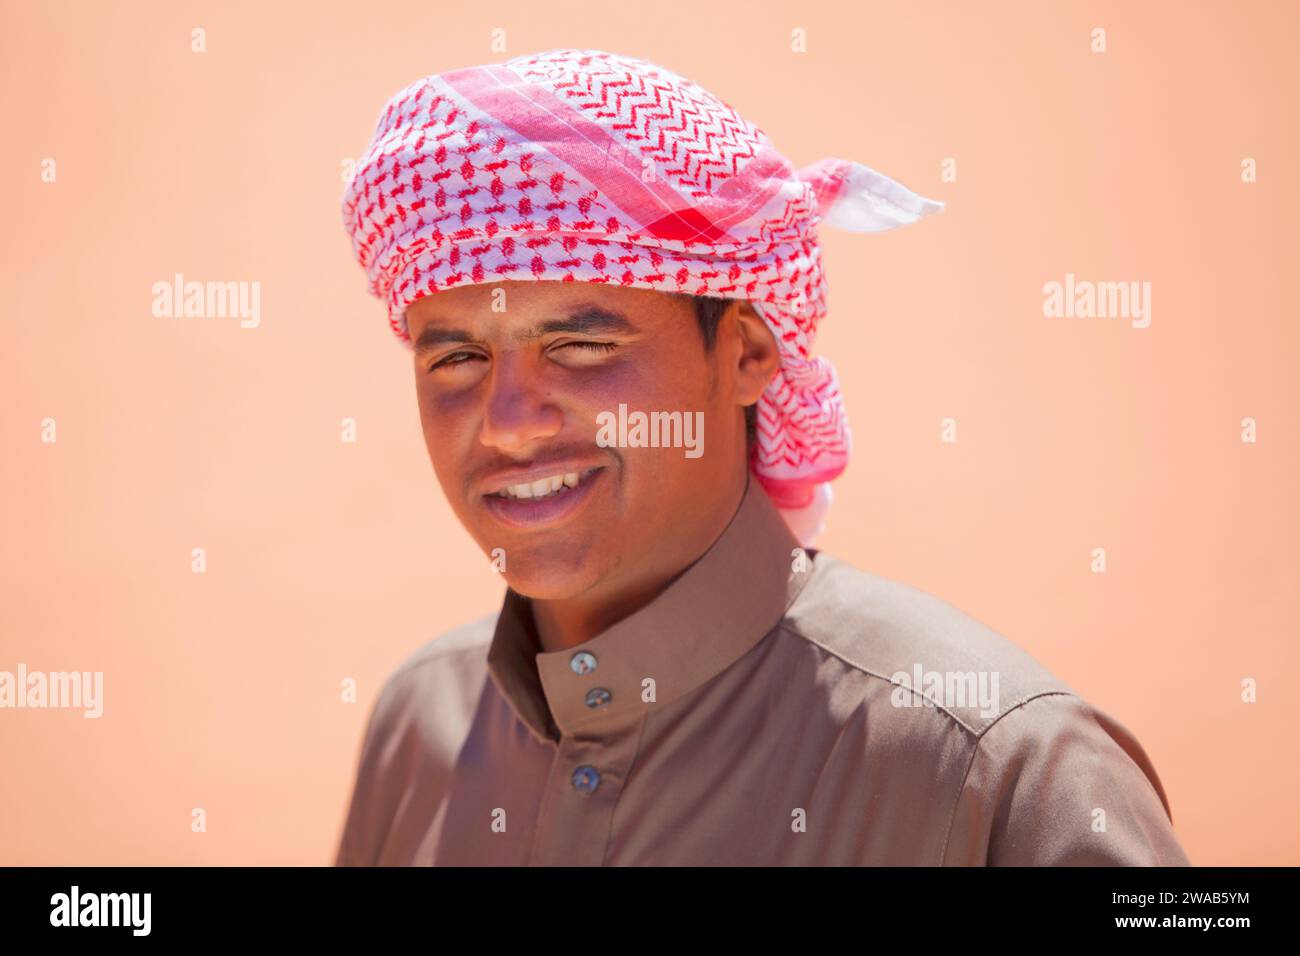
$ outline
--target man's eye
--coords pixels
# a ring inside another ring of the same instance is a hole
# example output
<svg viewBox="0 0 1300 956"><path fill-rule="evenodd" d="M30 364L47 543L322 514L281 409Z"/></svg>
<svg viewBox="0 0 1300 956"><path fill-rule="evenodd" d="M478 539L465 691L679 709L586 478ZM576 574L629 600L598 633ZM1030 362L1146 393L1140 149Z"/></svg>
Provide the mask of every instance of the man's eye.
<svg viewBox="0 0 1300 956"><path fill-rule="evenodd" d="M611 352L618 347L615 343L596 342L586 341L576 341L563 344L559 348L575 347L589 350L605 352Z"/></svg>
<svg viewBox="0 0 1300 956"><path fill-rule="evenodd" d="M443 370L456 367L469 361L482 358L477 352L460 351L452 353L430 366L429 371ZM585 341L575 341L558 345L556 349L563 349L572 347L585 350L606 353L615 351L618 347L616 343Z"/></svg>
<svg viewBox="0 0 1300 956"><path fill-rule="evenodd" d="M477 353L461 351L452 353L430 367L429 371L434 371L440 369L453 367L462 364L469 359L477 358Z"/></svg>

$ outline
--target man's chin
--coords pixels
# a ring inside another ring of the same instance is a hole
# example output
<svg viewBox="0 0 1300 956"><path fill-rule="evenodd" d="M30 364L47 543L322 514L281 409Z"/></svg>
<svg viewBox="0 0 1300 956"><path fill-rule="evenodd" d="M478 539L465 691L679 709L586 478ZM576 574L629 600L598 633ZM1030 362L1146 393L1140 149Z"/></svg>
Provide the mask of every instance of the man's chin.
<svg viewBox="0 0 1300 956"><path fill-rule="evenodd" d="M578 596L599 582L602 576L599 557L589 544L557 539L549 542L540 541L526 545L502 545L495 556L489 548L488 555L511 589L524 596L542 600L562 600Z"/></svg>
<svg viewBox="0 0 1300 956"><path fill-rule="evenodd" d="M502 575L511 589L523 596L539 600L564 600L573 598L587 591L599 581L600 575L590 563L578 568L559 568L541 563L524 563L507 564L507 570Z"/></svg>

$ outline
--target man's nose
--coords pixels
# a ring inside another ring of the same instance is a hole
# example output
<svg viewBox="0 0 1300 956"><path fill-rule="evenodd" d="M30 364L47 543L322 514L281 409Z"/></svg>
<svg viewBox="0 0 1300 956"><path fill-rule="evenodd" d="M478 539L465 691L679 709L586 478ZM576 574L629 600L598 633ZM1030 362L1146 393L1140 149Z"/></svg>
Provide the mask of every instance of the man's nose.
<svg viewBox="0 0 1300 956"><path fill-rule="evenodd" d="M563 424L563 415L560 409L550 402L542 385L538 380L536 367L518 354L497 357L490 375L480 440L485 445L509 453L527 452L534 443L551 438L559 433Z"/></svg>

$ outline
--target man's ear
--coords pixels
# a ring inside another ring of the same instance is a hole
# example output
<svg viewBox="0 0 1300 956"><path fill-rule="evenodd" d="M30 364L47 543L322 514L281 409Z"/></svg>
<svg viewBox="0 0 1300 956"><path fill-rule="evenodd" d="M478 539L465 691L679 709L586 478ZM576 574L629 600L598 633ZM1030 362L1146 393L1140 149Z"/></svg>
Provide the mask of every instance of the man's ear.
<svg viewBox="0 0 1300 956"><path fill-rule="evenodd" d="M736 402L741 405L749 405L758 401L780 364L780 351L775 337L765 321L747 300L737 300L733 309L739 340L739 353L736 360Z"/></svg>

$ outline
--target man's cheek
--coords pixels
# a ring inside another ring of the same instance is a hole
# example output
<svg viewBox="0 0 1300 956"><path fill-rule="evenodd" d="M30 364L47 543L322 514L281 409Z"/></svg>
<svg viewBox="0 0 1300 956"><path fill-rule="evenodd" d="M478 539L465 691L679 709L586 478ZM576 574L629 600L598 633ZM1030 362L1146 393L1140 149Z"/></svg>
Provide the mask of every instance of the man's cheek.
<svg viewBox="0 0 1300 956"><path fill-rule="evenodd" d="M479 400L477 390L464 384L456 384L448 380L440 384L435 377L436 373L428 373L426 377L417 381L417 400L423 413L433 417L443 417L463 414Z"/></svg>
<svg viewBox="0 0 1300 956"><path fill-rule="evenodd" d="M647 377L639 370L617 373L575 394L575 405L581 408L586 429L592 434L604 421L624 419L633 411L647 416L666 412L692 412L702 410L702 397L690 382L677 382L671 371L658 378Z"/></svg>
<svg viewBox="0 0 1300 956"><path fill-rule="evenodd" d="M469 454L466 433L473 425L468 417L447 414L445 409L434 403L420 403L420 415L422 428L429 457L440 483L449 493L449 497L453 497L459 475L469 464Z"/></svg>
<svg viewBox="0 0 1300 956"><path fill-rule="evenodd" d="M636 407L645 407L648 402L652 402L663 383L647 375L645 367L629 361L619 361L572 376L564 385L562 398L575 409L579 410L584 421L593 433L597 425L597 416L604 412L617 412L620 404Z"/></svg>

